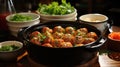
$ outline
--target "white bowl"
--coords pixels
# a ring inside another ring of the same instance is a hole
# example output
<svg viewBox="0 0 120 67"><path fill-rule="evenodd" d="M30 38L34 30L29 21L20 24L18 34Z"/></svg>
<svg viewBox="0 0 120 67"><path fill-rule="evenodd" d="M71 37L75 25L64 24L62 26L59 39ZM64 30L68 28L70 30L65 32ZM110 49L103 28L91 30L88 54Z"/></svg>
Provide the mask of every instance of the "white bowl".
<svg viewBox="0 0 120 67"><path fill-rule="evenodd" d="M42 20L47 22L48 21L76 21L77 16L77 12L74 16L72 16L64 18L53 18L41 17L41 22Z"/></svg>
<svg viewBox="0 0 120 67"><path fill-rule="evenodd" d="M103 22L108 20L108 17L102 14L95 13L93 14L86 14L79 17L79 19L87 22L92 22L95 23L93 22L97 23L100 22L98 23Z"/></svg>
<svg viewBox="0 0 120 67"><path fill-rule="evenodd" d="M75 8L75 11L73 13L64 15L50 15L40 14L38 11L38 15L39 14L41 18L39 19L43 22L52 21L75 21L75 20L77 17L77 10Z"/></svg>
<svg viewBox="0 0 120 67"><path fill-rule="evenodd" d="M41 17L48 18L53 18L51 19L55 18L53 19L65 18L70 17L76 15L77 11L75 8L75 11L73 13L64 15L50 15L40 14L38 11L38 15L39 13Z"/></svg>
<svg viewBox="0 0 120 67"><path fill-rule="evenodd" d="M31 23L39 19L40 17L38 14L34 13L24 12L20 12L22 13L16 13L19 14L29 16L31 16L33 20L23 21L13 21L9 19L11 18L15 15L17 14L12 14L7 16L6 19L8 22L15 23L21 23L19 24L24 23Z"/></svg>
<svg viewBox="0 0 120 67"><path fill-rule="evenodd" d="M0 51L0 61L16 61L17 57L24 53L23 44L22 42L16 41L5 41L0 43L0 49L2 46L13 45L18 46L18 48L14 50L10 51Z"/></svg>
<svg viewBox="0 0 120 67"><path fill-rule="evenodd" d="M29 16L33 17L32 18L32 20L24 21L12 21L9 19L16 15L16 14L12 14L7 16L6 18L8 27L10 31L13 36L17 37L17 33L19 30L20 29L24 27L32 26L33 25L41 23L40 22L40 15L35 13L23 12L19 13L16 13L19 14ZM13 33L14 33L14 34L13 35Z"/></svg>
<svg viewBox="0 0 120 67"><path fill-rule="evenodd" d="M108 17L105 15L97 13L91 13L93 14L89 14L81 15L79 18L80 22L89 24L96 27L97 28L102 32L104 31L107 25Z"/></svg>

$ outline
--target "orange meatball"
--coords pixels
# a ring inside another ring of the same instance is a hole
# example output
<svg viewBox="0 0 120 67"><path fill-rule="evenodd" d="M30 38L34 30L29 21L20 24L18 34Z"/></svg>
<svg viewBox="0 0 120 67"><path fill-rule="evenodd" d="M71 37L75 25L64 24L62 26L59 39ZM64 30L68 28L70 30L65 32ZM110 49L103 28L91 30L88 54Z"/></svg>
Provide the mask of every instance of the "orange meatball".
<svg viewBox="0 0 120 67"><path fill-rule="evenodd" d="M81 28L79 29L81 32L88 33L88 29L86 28Z"/></svg>
<svg viewBox="0 0 120 67"><path fill-rule="evenodd" d="M52 43L52 46L56 48L56 47L60 47L58 46L63 42L65 41L62 39L54 39Z"/></svg>
<svg viewBox="0 0 120 67"><path fill-rule="evenodd" d="M51 33L54 31L48 27L43 27L42 29L42 33L45 33L47 31Z"/></svg>
<svg viewBox="0 0 120 67"><path fill-rule="evenodd" d="M83 44L87 44L95 41L95 39L93 38L85 38L84 42L83 43Z"/></svg>
<svg viewBox="0 0 120 67"><path fill-rule="evenodd" d="M44 43L53 43L51 42L55 39L51 36L48 37L47 37L44 39Z"/></svg>
<svg viewBox="0 0 120 67"><path fill-rule="evenodd" d="M52 33L51 33L47 31L48 32L43 33L43 35L45 35L47 37L51 37L52 35Z"/></svg>
<svg viewBox="0 0 120 67"><path fill-rule="evenodd" d="M55 28L54 26L53 32L55 32L64 33L65 31L65 29L61 26L56 26Z"/></svg>
<svg viewBox="0 0 120 67"><path fill-rule="evenodd" d="M62 39L66 42L72 42L70 43L74 44L74 36L70 34L64 34L63 38Z"/></svg>
<svg viewBox="0 0 120 67"><path fill-rule="evenodd" d="M97 39L98 37L96 33L94 32L89 32L88 34L87 32L87 37L90 38L92 38Z"/></svg>
<svg viewBox="0 0 120 67"><path fill-rule="evenodd" d="M30 38L35 37L37 37L42 34L38 31L35 31L30 34Z"/></svg>
<svg viewBox="0 0 120 67"><path fill-rule="evenodd" d="M54 47L49 43L45 43L41 46L50 47Z"/></svg>
<svg viewBox="0 0 120 67"><path fill-rule="evenodd" d="M30 39L30 42L35 43L33 44L41 45L40 39L38 37L34 37Z"/></svg>
<svg viewBox="0 0 120 67"><path fill-rule="evenodd" d="M63 37L64 34L62 33L56 32L52 34L55 39L59 39Z"/></svg>
<svg viewBox="0 0 120 67"><path fill-rule="evenodd" d="M70 43L72 42L60 42L62 43L57 46L60 48L67 48L72 47L74 46Z"/></svg>
<svg viewBox="0 0 120 67"><path fill-rule="evenodd" d="M76 36L86 36L86 32L84 32L79 29L77 30L76 31Z"/></svg>
<svg viewBox="0 0 120 67"><path fill-rule="evenodd" d="M75 29L72 27L66 27L65 30L65 32L70 34L75 35Z"/></svg>
<svg viewBox="0 0 120 67"><path fill-rule="evenodd" d="M75 44L75 47L83 46L85 44Z"/></svg>
<svg viewBox="0 0 120 67"><path fill-rule="evenodd" d="M76 36L74 42L76 44L82 44L84 42L84 38L81 36Z"/></svg>

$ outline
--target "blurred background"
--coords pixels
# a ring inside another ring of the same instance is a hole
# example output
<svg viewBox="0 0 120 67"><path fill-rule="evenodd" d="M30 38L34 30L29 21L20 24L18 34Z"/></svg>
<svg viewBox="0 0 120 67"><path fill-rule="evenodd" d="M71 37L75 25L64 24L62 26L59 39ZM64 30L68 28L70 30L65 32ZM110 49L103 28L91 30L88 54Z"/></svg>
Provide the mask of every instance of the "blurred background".
<svg viewBox="0 0 120 67"><path fill-rule="evenodd" d="M67 2L69 2L76 8L78 12L78 16L83 15L81 14L92 13L101 13L106 15L110 17L109 18L113 20L115 25L120 25L119 23L120 21L119 17L120 15L120 8L119 1L117 0L67 0ZM34 11L38 8L38 4L40 3L44 4L48 4L52 2L53 1L58 1L60 4L61 0L13 0L14 5L17 12L26 11L31 10L29 11Z"/></svg>
<svg viewBox="0 0 120 67"><path fill-rule="evenodd" d="M110 20L113 20L114 24L115 25L120 26L119 21L120 23L120 18L119 20L120 14L120 8L119 1L117 0L66 0L67 2L71 2L69 3L77 9L78 16L77 14L77 18L78 17L81 15L89 13L99 13L104 14L108 16ZM0 12L0 23L1 21L0 26L0 30L7 30L6 23L3 23L7 21L4 20L5 18L9 13L7 13L7 11L11 11L11 13L20 12L26 12L30 11L35 12L37 10L38 6L39 3L44 4L48 4L52 2L52 1L56 1L60 3L61 3L61 0L0 0L0 9L1 7ZM14 7L10 5L12 5L13 3ZM7 9L12 8L9 10ZM15 7L15 11L14 9ZM3 13L4 12L6 13Z"/></svg>

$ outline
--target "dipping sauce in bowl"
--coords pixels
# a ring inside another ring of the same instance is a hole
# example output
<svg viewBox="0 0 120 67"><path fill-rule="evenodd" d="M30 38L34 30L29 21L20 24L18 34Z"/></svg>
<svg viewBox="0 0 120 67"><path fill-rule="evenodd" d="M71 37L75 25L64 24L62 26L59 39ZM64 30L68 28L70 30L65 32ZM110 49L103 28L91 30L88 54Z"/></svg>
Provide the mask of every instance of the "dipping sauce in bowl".
<svg viewBox="0 0 120 67"><path fill-rule="evenodd" d="M88 22L103 22L107 20L108 20L107 16L100 14L96 14L98 13L94 14L89 14L83 15L78 19Z"/></svg>
<svg viewBox="0 0 120 67"><path fill-rule="evenodd" d="M104 31L107 25L108 17L105 15L97 13L95 13L91 14L93 13L89 14L81 15L79 18L80 22L84 23L89 24L96 27L97 28L102 32Z"/></svg>

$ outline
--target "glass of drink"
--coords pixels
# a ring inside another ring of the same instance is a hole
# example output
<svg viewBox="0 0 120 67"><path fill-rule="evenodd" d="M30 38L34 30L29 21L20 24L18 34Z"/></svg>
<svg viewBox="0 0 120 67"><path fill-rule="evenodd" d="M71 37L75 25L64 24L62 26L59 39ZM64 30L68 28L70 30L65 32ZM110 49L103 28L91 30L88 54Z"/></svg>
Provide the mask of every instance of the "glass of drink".
<svg viewBox="0 0 120 67"><path fill-rule="evenodd" d="M16 13L12 0L0 0L0 31L7 31L8 30L7 23L6 19L5 19L7 15L11 14L12 13Z"/></svg>

